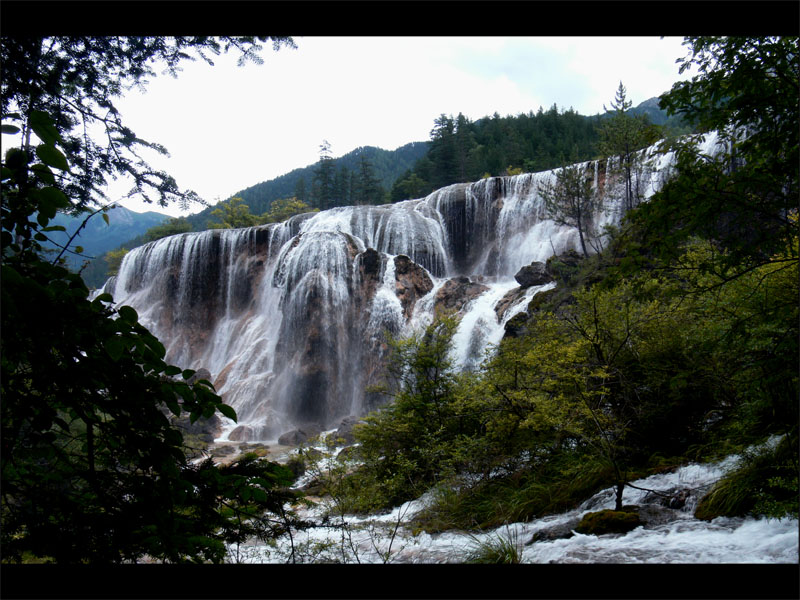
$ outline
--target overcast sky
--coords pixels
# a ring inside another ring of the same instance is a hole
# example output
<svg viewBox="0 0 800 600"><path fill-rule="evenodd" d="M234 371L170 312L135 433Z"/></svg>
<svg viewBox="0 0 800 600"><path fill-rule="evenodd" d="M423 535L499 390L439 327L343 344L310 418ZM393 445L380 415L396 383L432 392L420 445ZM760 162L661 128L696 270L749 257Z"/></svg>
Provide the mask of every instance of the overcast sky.
<svg viewBox="0 0 800 600"><path fill-rule="evenodd" d="M505 117L556 105L587 115L599 114L612 100L621 79L634 105L667 91L675 81L689 77L689 73L679 76L675 60L687 54L680 37L474 37L295 37L297 49L283 48L275 53L268 44L263 51L264 64L235 67L236 55L218 56L213 67L201 61L186 63L177 80L165 75L153 78L144 94L133 90L117 103L125 121L141 138L167 146L170 158L153 157L152 163L174 175L181 187L192 189L209 202L225 199L240 190L318 161L321 141L328 140L335 158L367 144L391 150L410 142L428 140L434 119L442 113L455 116L460 112L472 120L498 113ZM153 210L153 206L126 200L123 205L135 211ZM109 197L117 200L127 187L111 187ZM175 208L157 210L177 216L185 213Z"/></svg>

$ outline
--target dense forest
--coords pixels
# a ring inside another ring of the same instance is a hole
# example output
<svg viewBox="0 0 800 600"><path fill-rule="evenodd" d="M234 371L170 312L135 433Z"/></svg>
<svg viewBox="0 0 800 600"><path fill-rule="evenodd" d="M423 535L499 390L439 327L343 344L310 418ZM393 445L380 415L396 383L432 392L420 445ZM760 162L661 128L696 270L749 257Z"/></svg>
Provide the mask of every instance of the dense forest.
<svg viewBox="0 0 800 600"><path fill-rule="evenodd" d="M456 372L448 356L456 321L446 314L411 338L390 340L394 355L383 391L391 400L354 429L359 445L308 494L333 496L343 511L368 514L431 491L435 500L415 525L427 531L483 528L563 511L605 486L616 489L615 519L626 522L625 494L634 478L738 452L745 459L702 499L694 516L798 517L798 207L800 151L800 45L796 37L750 38L692 37L681 66L700 66L699 74L660 96L659 106L700 133L717 132L729 150L717 156L700 156L693 136L671 137L647 118L633 114L621 83L605 120L556 110L474 122L442 115L435 121L428 152L392 186L391 199L415 196L449 183L517 169L540 170L595 156L615 156L616 176L626 183L628 213L602 252L553 256L546 265L558 286L536 297L512 323L499 346L475 372ZM121 87L149 76L156 58L174 67L186 53L238 52L245 61L267 41L277 50L293 46L289 38L79 38L1 39L3 131L28 141L6 152L2 165L2 541L4 562L117 563L149 559L166 562L223 562L227 544L257 538L266 542L306 526L294 510L302 499L289 487L297 472L249 453L228 465L191 461L190 443L207 417L236 414L198 373L165 363L164 345L141 325L132 307L115 307L108 293L92 299L82 278L41 252L57 212L91 207L94 196L114 168L132 172L144 193L159 202L187 200L172 178L145 168L133 158L142 143L110 108ZM233 199L210 214L218 226L227 227L335 205L328 151L324 143L310 198L296 194L253 215L243 200ZM640 203L633 182L638 150L658 139L678 157L675 176L647 202ZM90 121L107 128L109 149L89 145L79 132ZM150 237L188 226L175 219ZM568 189L559 179L552 197Z"/></svg>

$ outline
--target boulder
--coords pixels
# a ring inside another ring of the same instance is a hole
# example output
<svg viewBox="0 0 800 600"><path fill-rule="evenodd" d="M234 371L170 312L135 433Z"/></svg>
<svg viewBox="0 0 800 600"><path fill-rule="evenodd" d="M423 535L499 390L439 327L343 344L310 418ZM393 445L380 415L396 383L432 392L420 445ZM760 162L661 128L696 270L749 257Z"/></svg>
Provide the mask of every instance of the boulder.
<svg viewBox="0 0 800 600"><path fill-rule="evenodd" d="M608 509L586 513L575 528L576 532L587 535L600 535L612 533L626 533L642 525L641 521L635 507L627 507L628 510L617 511Z"/></svg>
<svg viewBox="0 0 800 600"><path fill-rule="evenodd" d="M348 416L341 420L337 429L332 435L332 440L342 440L344 444L353 444L355 441L353 430L354 426L362 420L360 418L353 416Z"/></svg>
<svg viewBox="0 0 800 600"><path fill-rule="evenodd" d="M510 290L500 299L495 306L495 312L499 320L502 320L507 310L521 300L525 295L525 289L521 287L517 287Z"/></svg>
<svg viewBox="0 0 800 600"><path fill-rule="evenodd" d="M547 284L553 281L553 276L547 270L545 263L535 261L528 265L523 267L515 274L514 278L523 288Z"/></svg>
<svg viewBox="0 0 800 600"><path fill-rule="evenodd" d="M290 431L285 433L278 438L278 442L280 445L291 446L296 446L307 441L322 432L319 428L311 426L305 426L305 427Z"/></svg>
<svg viewBox="0 0 800 600"><path fill-rule="evenodd" d="M642 525L647 529L651 529L674 521L679 518L680 511L651 503L650 505L640 505L637 512Z"/></svg>
<svg viewBox="0 0 800 600"><path fill-rule="evenodd" d="M408 256L399 255L394 258L395 270L395 288L396 294L400 301L406 319L411 316L416 301L428 293L433 287L433 283L425 269L411 260Z"/></svg>
<svg viewBox="0 0 800 600"><path fill-rule="evenodd" d="M438 315L444 313L460 311L470 301L476 298L486 291L488 287L479 283L472 282L468 277L464 276L449 279L437 292L435 298L435 313Z"/></svg>
<svg viewBox="0 0 800 600"><path fill-rule="evenodd" d="M675 487L658 492L651 492L644 496L641 501L642 504L654 504L674 509L682 509L686 504L692 495L692 491L687 488L681 487Z"/></svg>
<svg viewBox="0 0 800 600"><path fill-rule="evenodd" d="M574 535L574 531L580 521L577 517L567 522L549 527L536 531L526 545L529 545L541 541L550 541L558 539L568 539Z"/></svg>
<svg viewBox="0 0 800 600"><path fill-rule="evenodd" d="M239 425L233 430L229 433L228 438L231 441L246 441L252 438L252 428L245 425Z"/></svg>

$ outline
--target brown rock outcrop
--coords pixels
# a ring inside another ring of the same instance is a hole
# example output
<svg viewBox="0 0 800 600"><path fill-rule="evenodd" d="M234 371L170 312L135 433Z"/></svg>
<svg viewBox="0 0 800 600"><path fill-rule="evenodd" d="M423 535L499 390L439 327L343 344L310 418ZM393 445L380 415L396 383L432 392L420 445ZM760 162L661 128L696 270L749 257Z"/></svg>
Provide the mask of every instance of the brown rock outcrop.
<svg viewBox="0 0 800 600"><path fill-rule="evenodd" d="M433 287L433 283L424 268L415 263L407 256L403 255L399 255L394 258L395 268L396 294L400 300L403 310L404 317L409 318L413 311L414 306L417 300L427 294Z"/></svg>
<svg viewBox="0 0 800 600"><path fill-rule="evenodd" d="M463 309L468 302L476 298L489 289L487 286L477 283L471 281L468 277L460 276L447 281L436 293L434 309L437 316L447 313L457 312Z"/></svg>

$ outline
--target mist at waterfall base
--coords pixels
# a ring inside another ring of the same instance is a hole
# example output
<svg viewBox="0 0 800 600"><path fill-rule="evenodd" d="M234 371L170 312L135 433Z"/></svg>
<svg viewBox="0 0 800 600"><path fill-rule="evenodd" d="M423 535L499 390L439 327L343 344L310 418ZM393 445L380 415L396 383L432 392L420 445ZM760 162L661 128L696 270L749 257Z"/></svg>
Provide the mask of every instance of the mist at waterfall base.
<svg viewBox="0 0 800 600"><path fill-rule="evenodd" d="M523 309L541 286L520 289L513 276L521 267L579 247L578 230L548 220L540 186L555 182L555 170L452 185L420 198L389 205L344 207L297 216L282 223L235 230L215 230L171 236L134 249L125 256L117 277L109 279L102 291L111 292L116 303L135 307L141 320L166 346L168 361L183 368L207 369L220 396L237 411L238 424L226 420L219 440L242 441L271 441L294 428L325 430L346 416L366 414L386 400L366 390L382 381L388 350L386 335L403 336L427 326L443 308L443 297L455 291L463 297L447 305L459 313L460 323L454 338L453 359L462 370L476 367L493 344L501 342L506 322ZM583 165L594 177L595 188L602 201L593 215L594 244L602 243L603 226L618 224L624 212L621 185L606 175L611 165L592 161ZM671 155L654 155L655 166L642 176L640 186L649 197L669 170ZM716 136L709 136L704 145L713 150Z"/></svg>

